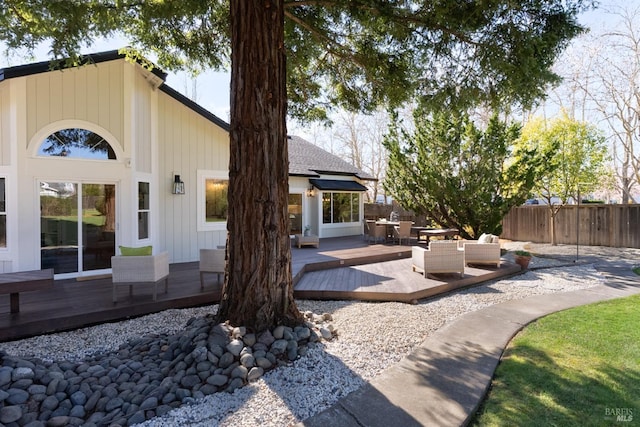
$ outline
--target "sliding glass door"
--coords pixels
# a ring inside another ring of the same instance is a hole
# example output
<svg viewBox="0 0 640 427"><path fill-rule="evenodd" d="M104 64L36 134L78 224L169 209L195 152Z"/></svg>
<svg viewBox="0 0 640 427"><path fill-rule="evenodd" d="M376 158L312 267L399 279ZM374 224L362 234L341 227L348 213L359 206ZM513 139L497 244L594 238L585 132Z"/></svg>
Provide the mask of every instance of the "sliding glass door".
<svg viewBox="0 0 640 427"><path fill-rule="evenodd" d="M111 184L64 182L48 182L41 182L40 194L41 224L41 268L53 268L55 274L66 274L78 276L85 272L109 269L111 256L115 254L115 204L116 198L115 185Z"/></svg>

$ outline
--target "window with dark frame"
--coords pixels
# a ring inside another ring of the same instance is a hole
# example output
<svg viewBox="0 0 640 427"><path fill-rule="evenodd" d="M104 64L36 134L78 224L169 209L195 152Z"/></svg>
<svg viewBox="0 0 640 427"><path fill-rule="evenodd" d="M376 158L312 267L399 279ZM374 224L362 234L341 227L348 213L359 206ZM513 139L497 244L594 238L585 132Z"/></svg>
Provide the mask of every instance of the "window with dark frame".
<svg viewBox="0 0 640 427"><path fill-rule="evenodd" d="M323 224L338 223L343 223L358 222L360 217L360 193L331 192L323 192L323 198L322 202L323 208Z"/></svg>
<svg viewBox="0 0 640 427"><path fill-rule="evenodd" d="M5 178L0 178L0 247L6 248L6 215L6 199L5 182Z"/></svg>
<svg viewBox="0 0 640 427"><path fill-rule="evenodd" d="M149 232L150 190L150 184L147 182L139 182L138 185L138 239L145 239L149 238Z"/></svg>

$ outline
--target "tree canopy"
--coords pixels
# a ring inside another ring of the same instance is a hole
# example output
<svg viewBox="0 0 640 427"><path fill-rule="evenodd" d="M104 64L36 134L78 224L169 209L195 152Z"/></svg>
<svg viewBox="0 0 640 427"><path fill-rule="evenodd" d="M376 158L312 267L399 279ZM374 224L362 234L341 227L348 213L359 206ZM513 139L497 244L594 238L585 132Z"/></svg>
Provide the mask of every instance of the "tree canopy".
<svg viewBox="0 0 640 427"><path fill-rule="evenodd" d="M535 147L544 148L553 146L557 147L555 155L550 159L553 167L539 179L532 190L550 204L553 200L557 200L556 204L565 204L572 200L577 200L578 187L583 194L596 190L603 178L607 176L609 172L606 167L607 157L607 147L601 131L593 125L573 119L562 113L558 118L551 120L537 118L530 121L523 128L522 136L518 142L518 147L529 148Z"/></svg>
<svg viewBox="0 0 640 427"><path fill-rule="evenodd" d="M289 111L293 116L310 119L324 117L327 109L344 106L347 110L370 111L379 104L397 105L416 96L435 105L451 102L491 101L497 104L516 102L529 105L543 96L546 85L557 83L560 78L550 70L554 60L572 38L584 30L577 22L578 13L593 6L591 0L522 0L517 2L495 1L491 2L350 0L314 1L287 0L283 2L284 9ZM79 51L97 38L122 34L136 50L129 51L132 56L153 53L159 65L171 69L182 68L197 69L228 69L232 49L228 1L182 0L178 1L90 0L49 1L45 0L0 0L0 38L12 49L21 48L32 49L41 43L50 43L52 57L80 61Z"/></svg>
<svg viewBox="0 0 640 427"><path fill-rule="evenodd" d="M315 1L302 0L164 1L116 0L0 0L0 38L11 49L32 49L43 43L50 43L52 58L70 57L69 63L82 63L79 51L99 38L120 34L131 42L130 56L154 53L160 66L168 68L223 69L231 62L231 94L229 210L228 264L219 316L229 315L228 320L261 330L282 322L299 320L293 299L286 215L287 178L286 113L313 120L324 117L326 109L336 107L366 111L381 103L393 106L418 96L423 102L439 106L482 101L498 105L530 104L543 95L544 87L559 79L549 68L570 39L584 30L577 22L577 14L594 4L593 0L535 0L478 2L353 0ZM259 198L253 193L235 189L261 189Z"/></svg>
<svg viewBox="0 0 640 427"><path fill-rule="evenodd" d="M528 122L523 129L522 136L518 142L519 147L525 149L533 147L548 149L555 147L555 154L549 160L550 168L540 177L532 191L543 198L550 210L552 220L551 235L551 242L555 245L555 218L560 206L567 204L571 200L578 200L578 193L584 194L596 190L602 181L607 181L611 171L606 168L607 156L607 147L601 131L594 126L568 117L566 113L562 113L560 117L552 120L534 119Z"/></svg>
<svg viewBox="0 0 640 427"><path fill-rule="evenodd" d="M521 133L518 125L507 125L494 115L483 130L476 126L466 113L452 112L438 112L431 115L418 110L414 116L415 128L413 132L393 126L384 143L389 151L389 165L384 184L385 188L401 206L426 217L442 227L459 229L464 238L476 238L482 233L501 234L501 219L512 207L523 203L547 163L545 155L550 153L534 149L513 152L512 147Z"/></svg>

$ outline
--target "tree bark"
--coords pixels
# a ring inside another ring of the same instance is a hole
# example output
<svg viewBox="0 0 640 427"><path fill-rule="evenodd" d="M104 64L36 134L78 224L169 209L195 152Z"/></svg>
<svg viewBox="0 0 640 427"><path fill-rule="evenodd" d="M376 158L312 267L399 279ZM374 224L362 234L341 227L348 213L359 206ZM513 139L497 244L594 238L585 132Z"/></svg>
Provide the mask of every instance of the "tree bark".
<svg viewBox="0 0 640 427"><path fill-rule="evenodd" d="M258 332L281 324L294 325L303 322L294 300L291 267L291 246L288 231L287 201L288 197L288 158L286 124L286 70L284 46L284 0L232 0L231 5L231 30L232 36L230 141L228 239L227 246L228 262L218 315L218 321L227 321L236 326L246 326Z"/></svg>

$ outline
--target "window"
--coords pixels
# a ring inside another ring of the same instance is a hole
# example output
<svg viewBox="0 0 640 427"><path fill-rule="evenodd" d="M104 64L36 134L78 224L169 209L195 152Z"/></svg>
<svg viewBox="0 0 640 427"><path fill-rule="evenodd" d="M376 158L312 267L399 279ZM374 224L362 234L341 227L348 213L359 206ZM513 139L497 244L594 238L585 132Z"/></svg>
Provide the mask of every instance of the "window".
<svg viewBox="0 0 640 427"><path fill-rule="evenodd" d="M327 224L332 223L337 223L358 222L360 217L360 193L343 193L323 192L323 223Z"/></svg>
<svg viewBox="0 0 640 427"><path fill-rule="evenodd" d="M197 170L197 210L196 214L198 231L209 231L226 232L228 212L228 200L229 184L228 171L224 170Z"/></svg>
<svg viewBox="0 0 640 427"><path fill-rule="evenodd" d="M205 181L205 220L207 223L226 222L228 213L228 179L221 179L207 178Z"/></svg>
<svg viewBox="0 0 640 427"><path fill-rule="evenodd" d="M288 204L289 226L289 235L302 234L303 230L302 223L302 194L290 193L288 197Z"/></svg>
<svg viewBox="0 0 640 427"><path fill-rule="evenodd" d="M6 199L5 182L5 178L0 178L0 247L6 248Z"/></svg>
<svg viewBox="0 0 640 427"><path fill-rule="evenodd" d="M148 182L139 182L138 185L138 239L145 239L149 238L149 219L150 199L149 188L150 186Z"/></svg>
<svg viewBox="0 0 640 427"><path fill-rule="evenodd" d="M38 151L38 156L49 157L58 157L88 159L101 160L116 160L116 156L114 151L110 144L101 136L89 130L76 128L69 128L60 130L53 133L46 138L41 145Z"/></svg>

